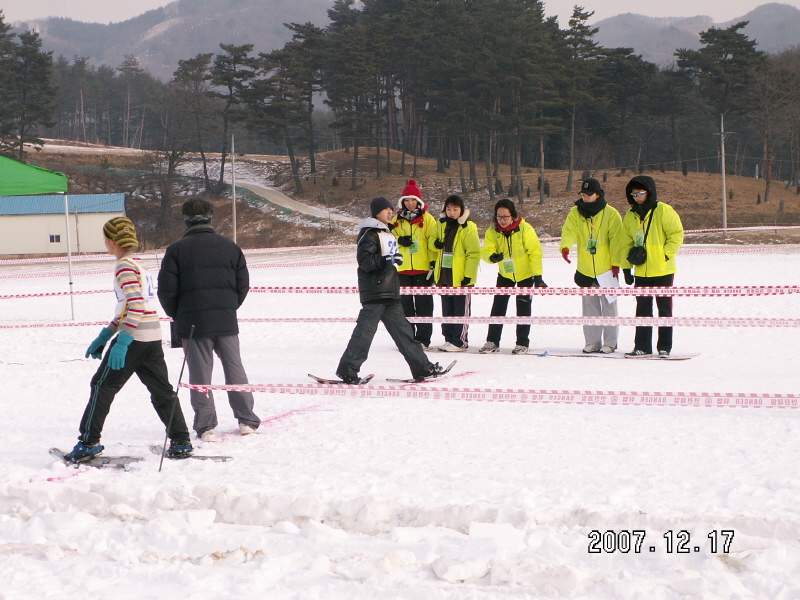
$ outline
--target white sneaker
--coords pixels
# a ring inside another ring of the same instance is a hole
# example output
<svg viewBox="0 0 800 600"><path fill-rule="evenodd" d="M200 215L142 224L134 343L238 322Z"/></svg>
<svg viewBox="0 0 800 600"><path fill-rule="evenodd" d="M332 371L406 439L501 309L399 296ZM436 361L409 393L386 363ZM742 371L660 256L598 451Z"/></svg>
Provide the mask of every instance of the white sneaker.
<svg viewBox="0 0 800 600"><path fill-rule="evenodd" d="M254 433L255 429L252 427L246 424L242 423L239 424L239 429L242 436L248 435Z"/></svg>
<svg viewBox="0 0 800 600"><path fill-rule="evenodd" d="M464 352L467 350L467 346L459 347L452 344L448 342L438 348L439 351L448 352Z"/></svg>
<svg viewBox="0 0 800 600"><path fill-rule="evenodd" d="M608 345L604 345L601 349L600 352L604 353L605 354L609 354L615 352L616 348L612 347Z"/></svg>
<svg viewBox="0 0 800 600"><path fill-rule="evenodd" d="M478 352L482 354L495 353L499 352L499 348L498 345L492 342L486 342L482 348Z"/></svg>
<svg viewBox="0 0 800 600"><path fill-rule="evenodd" d="M213 442L217 440L216 433L214 429L209 429L204 432L200 436L200 440L204 442Z"/></svg>
<svg viewBox="0 0 800 600"><path fill-rule="evenodd" d="M512 354L517 355L526 354L528 351L528 346L516 345L514 349L512 350Z"/></svg>
<svg viewBox="0 0 800 600"><path fill-rule="evenodd" d="M583 353L595 353L600 351L601 350L600 346L593 344L587 344L583 349Z"/></svg>

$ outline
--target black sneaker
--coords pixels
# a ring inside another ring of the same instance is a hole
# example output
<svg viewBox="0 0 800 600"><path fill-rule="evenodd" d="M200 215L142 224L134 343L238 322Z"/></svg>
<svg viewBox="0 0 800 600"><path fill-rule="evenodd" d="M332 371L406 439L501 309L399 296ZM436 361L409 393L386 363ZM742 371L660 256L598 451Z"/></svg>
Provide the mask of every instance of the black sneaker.
<svg viewBox="0 0 800 600"><path fill-rule="evenodd" d="M171 441L170 446L166 452L166 457L172 459L179 459L188 458L192 455L193 447L190 441L186 439L187 440Z"/></svg>
<svg viewBox="0 0 800 600"><path fill-rule="evenodd" d="M670 354L670 352L666 350L659 350L658 353L659 358L669 358Z"/></svg>
<svg viewBox="0 0 800 600"><path fill-rule="evenodd" d="M647 352L643 350L637 349L632 350L634 351L624 354L625 358L644 358L652 356L652 352Z"/></svg>

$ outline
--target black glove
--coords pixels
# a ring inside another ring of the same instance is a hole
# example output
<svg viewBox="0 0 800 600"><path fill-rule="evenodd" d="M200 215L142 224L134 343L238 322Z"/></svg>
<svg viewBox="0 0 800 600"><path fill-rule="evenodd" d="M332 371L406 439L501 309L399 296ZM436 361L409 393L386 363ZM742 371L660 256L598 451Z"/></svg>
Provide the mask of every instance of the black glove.
<svg viewBox="0 0 800 600"><path fill-rule="evenodd" d="M501 261L502 260L504 255L501 253L494 253L489 256L489 260L493 263L497 263Z"/></svg>
<svg viewBox="0 0 800 600"><path fill-rule="evenodd" d="M403 265L403 258L400 253L396 253L392 255L386 256L387 266L398 265Z"/></svg>
<svg viewBox="0 0 800 600"><path fill-rule="evenodd" d="M399 236L397 239L398 244L401 246L407 247L411 246L412 242L412 238L409 234L404 236Z"/></svg>
<svg viewBox="0 0 800 600"><path fill-rule="evenodd" d="M546 288L548 287L544 281L543 280L541 275L536 275L533 277L534 283L534 287L539 288Z"/></svg>
<svg viewBox="0 0 800 600"><path fill-rule="evenodd" d="M634 277L631 271L631 269L623 269L623 273L625 282L628 285L633 285L634 283Z"/></svg>
<svg viewBox="0 0 800 600"><path fill-rule="evenodd" d="M397 225L394 224L390 222L390 223L387 224L388 230L391 232Z"/></svg>
<svg viewBox="0 0 800 600"><path fill-rule="evenodd" d="M444 246L444 242L437 239L437 240L434 241L434 244L435 248L439 249L443 249Z"/></svg>
<svg viewBox="0 0 800 600"><path fill-rule="evenodd" d="M436 263L436 261L430 261L429 266L430 269L435 269Z"/></svg>
<svg viewBox="0 0 800 600"><path fill-rule="evenodd" d="M462 279L461 286L461 287L465 287L470 285L471 279L470 277L465 277Z"/></svg>

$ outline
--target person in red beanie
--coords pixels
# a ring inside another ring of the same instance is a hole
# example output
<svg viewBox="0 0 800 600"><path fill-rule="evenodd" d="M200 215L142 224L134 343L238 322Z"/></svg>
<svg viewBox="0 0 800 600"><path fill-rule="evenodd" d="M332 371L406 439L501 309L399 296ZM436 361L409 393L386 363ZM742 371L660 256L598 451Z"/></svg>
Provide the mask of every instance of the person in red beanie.
<svg viewBox="0 0 800 600"><path fill-rule="evenodd" d="M429 287L434 283L430 273L429 240L436 228L436 220L428 211L428 206L422 201L422 194L415 181L411 179L403 190L397 206L397 214L391 222L392 232L398 241L399 251L403 258L403 263L397 268L400 287ZM400 300L406 318L415 317L433 317L434 306L433 295L401 295ZM412 324L415 330L415 339L421 343L426 350L430 347L433 325L429 323Z"/></svg>

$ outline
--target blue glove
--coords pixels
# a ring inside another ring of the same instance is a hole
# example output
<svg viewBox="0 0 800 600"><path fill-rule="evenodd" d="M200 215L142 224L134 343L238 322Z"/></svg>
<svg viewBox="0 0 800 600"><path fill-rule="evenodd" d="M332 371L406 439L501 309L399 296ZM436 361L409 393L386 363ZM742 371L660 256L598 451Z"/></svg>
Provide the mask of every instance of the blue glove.
<svg viewBox="0 0 800 600"><path fill-rule="evenodd" d="M127 353L128 347L133 340L133 338L130 334L124 333L120 333L117 337L116 342L109 351L108 360L108 364L112 370L121 370L125 364L125 358Z"/></svg>
<svg viewBox="0 0 800 600"><path fill-rule="evenodd" d="M113 337L113 333L107 328L103 328L100 333L94 341L92 341L85 353L85 358L89 358L89 356L96 359L100 359L104 348L108 340L109 340Z"/></svg>
<svg viewBox="0 0 800 600"><path fill-rule="evenodd" d="M394 254L386 257L387 264L388 266L399 265L403 265L403 257L399 252Z"/></svg>

